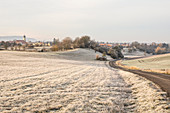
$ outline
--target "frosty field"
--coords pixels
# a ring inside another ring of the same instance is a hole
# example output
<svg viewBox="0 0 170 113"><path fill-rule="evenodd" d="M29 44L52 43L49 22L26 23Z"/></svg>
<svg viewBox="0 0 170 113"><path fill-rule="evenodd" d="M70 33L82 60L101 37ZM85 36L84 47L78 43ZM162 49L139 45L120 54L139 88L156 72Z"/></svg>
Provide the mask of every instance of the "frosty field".
<svg viewBox="0 0 170 113"><path fill-rule="evenodd" d="M162 54L164 55L159 55L153 56L146 58L139 59L133 60L128 60L121 62L124 64L122 65L130 66L134 66L141 69L147 70L151 70L161 72L161 71L167 73L169 73L170 75L170 54Z"/></svg>
<svg viewBox="0 0 170 113"><path fill-rule="evenodd" d="M111 68L108 64L108 62L98 61L94 60L97 53L92 50L80 49L75 50L67 52L62 52L40 53L5 51L0 51L0 112L19 112L17 113L26 112L58 112L62 113L69 112L93 112L97 113L102 112L106 113L111 112L143 112L141 113L148 112L146 113L153 112L168 112L169 108L168 102L165 93L160 90L158 86L151 82L143 78L133 74L115 69Z"/></svg>

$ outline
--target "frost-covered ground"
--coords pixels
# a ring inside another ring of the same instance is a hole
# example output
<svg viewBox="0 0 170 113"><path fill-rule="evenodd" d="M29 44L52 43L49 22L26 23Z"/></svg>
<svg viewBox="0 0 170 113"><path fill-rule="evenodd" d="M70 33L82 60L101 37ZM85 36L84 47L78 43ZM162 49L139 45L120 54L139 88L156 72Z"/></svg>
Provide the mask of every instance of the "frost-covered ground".
<svg viewBox="0 0 170 113"><path fill-rule="evenodd" d="M126 60L122 62L124 65L131 66L135 66L142 69L170 69L170 54L165 54L161 55L157 55L146 58L131 60Z"/></svg>
<svg viewBox="0 0 170 113"><path fill-rule="evenodd" d="M125 58L126 57L131 58L144 57L148 56L146 57L151 56L152 56L152 54L148 54L144 52L139 51L139 50L131 52L128 52L128 48L124 48L122 52Z"/></svg>
<svg viewBox="0 0 170 113"><path fill-rule="evenodd" d="M74 51L53 53L38 53L20 52L0 51L0 112L19 112L17 113L26 112L59 112L63 113L68 112L97 112L95 113L104 112L146 112L168 112L168 106L164 92L162 92L151 82L136 75L109 67L108 62L96 61L94 60L97 53L92 50L78 49Z"/></svg>

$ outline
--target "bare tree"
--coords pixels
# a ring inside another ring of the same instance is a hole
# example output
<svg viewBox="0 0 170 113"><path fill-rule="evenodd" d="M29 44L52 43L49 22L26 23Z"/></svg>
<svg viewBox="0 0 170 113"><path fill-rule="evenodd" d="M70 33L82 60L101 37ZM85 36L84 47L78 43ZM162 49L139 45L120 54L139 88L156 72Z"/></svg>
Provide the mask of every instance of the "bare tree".
<svg viewBox="0 0 170 113"><path fill-rule="evenodd" d="M64 47L65 50L66 48L66 50L71 48L72 43L72 39L69 37L65 37L67 38L64 38L62 42Z"/></svg>
<svg viewBox="0 0 170 113"><path fill-rule="evenodd" d="M80 46L80 38L78 37L73 41L74 47L75 48L81 47Z"/></svg>
<svg viewBox="0 0 170 113"><path fill-rule="evenodd" d="M90 44L90 37L88 36L82 36L80 39L80 47L84 48L88 48Z"/></svg>

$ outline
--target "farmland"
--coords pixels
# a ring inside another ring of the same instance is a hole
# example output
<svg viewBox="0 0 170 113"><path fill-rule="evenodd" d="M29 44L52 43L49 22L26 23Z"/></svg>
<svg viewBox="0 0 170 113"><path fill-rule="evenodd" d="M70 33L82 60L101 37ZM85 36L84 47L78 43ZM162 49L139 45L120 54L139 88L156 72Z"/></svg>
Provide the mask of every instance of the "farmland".
<svg viewBox="0 0 170 113"><path fill-rule="evenodd" d="M164 54L162 55L157 55L146 58L131 60L126 60L122 62L123 65L131 67L132 66L134 66L140 69L145 70L149 70L157 72L166 73L170 73L170 54Z"/></svg>
<svg viewBox="0 0 170 113"><path fill-rule="evenodd" d="M19 112L59 112L63 113L68 112L132 112L167 112L169 107L165 92L162 92L159 87L150 81L146 80L146 79L134 74L116 69L110 67L108 62L94 60L97 54L101 53L95 53L93 50L81 49L71 51L65 52L34 53L28 52L22 52L0 51L0 112Z"/></svg>

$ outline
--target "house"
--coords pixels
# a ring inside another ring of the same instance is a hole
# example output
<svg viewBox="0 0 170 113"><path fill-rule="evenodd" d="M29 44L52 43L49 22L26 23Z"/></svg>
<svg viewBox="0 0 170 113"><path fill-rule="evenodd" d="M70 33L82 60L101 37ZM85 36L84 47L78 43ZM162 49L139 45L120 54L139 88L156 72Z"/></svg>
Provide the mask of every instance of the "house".
<svg viewBox="0 0 170 113"><path fill-rule="evenodd" d="M106 44L102 43L98 45L101 45L99 46L106 47L112 47L112 44Z"/></svg>
<svg viewBox="0 0 170 113"><path fill-rule="evenodd" d="M17 44L26 45L27 44L26 41L22 40L15 40L16 45Z"/></svg>

